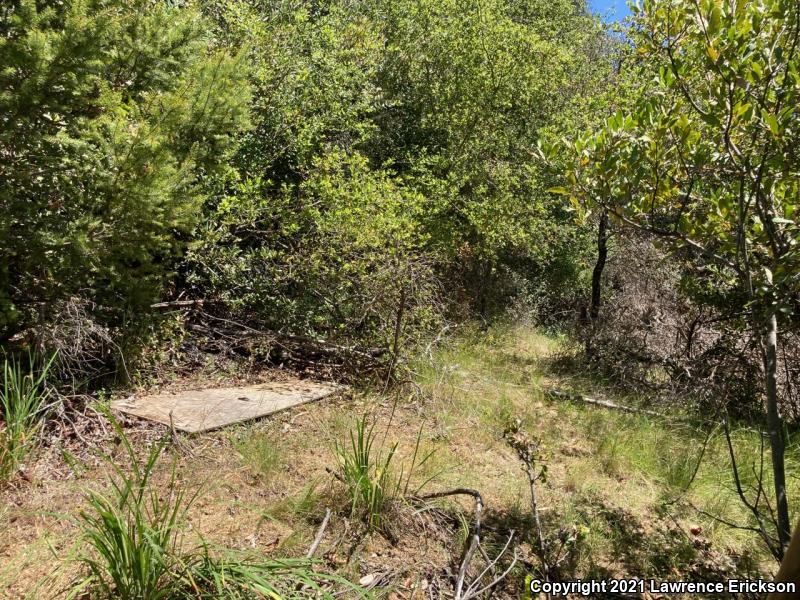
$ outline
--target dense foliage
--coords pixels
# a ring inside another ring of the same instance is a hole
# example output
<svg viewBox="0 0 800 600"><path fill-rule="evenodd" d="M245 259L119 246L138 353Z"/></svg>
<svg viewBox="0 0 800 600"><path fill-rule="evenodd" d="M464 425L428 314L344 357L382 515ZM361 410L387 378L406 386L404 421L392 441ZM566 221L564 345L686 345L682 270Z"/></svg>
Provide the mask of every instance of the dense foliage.
<svg viewBox="0 0 800 600"><path fill-rule="evenodd" d="M647 232L666 242L684 266L684 288L693 299L723 313L730 326L751 330L761 357L765 385L766 425L770 439L776 490L777 540L771 547L780 558L789 542L790 525L786 500L783 458L785 441L778 396L778 337L783 328L796 329L794 309L800 297L796 215L800 167L796 150L800 99L800 16L793 1L773 0L731 2L670 0L662 2L645 1L631 33L636 52L632 75L648 85L640 87L629 107L616 112L601 129L577 140L573 146L575 162L568 174L573 200L600 207L621 223ZM763 532L767 544L773 544L770 536Z"/></svg>
<svg viewBox="0 0 800 600"><path fill-rule="evenodd" d="M188 277L196 293L221 299L239 314L265 321L270 327L331 337L346 336L385 346L400 311L409 319L408 333L424 331L457 303L485 313L506 300L513 270L545 269L557 259L555 250L572 231L571 220L547 195L546 173L532 164L530 157L543 128L574 108L580 91L597 88L606 69L594 53L603 33L593 19L571 2L389 2L374 0L370 2L296 6L250 2L213 3L209 9L232 46L250 49L256 95L253 105L254 129L244 137L235 163L240 179L219 203L207 206L207 225L188 261ZM436 299L443 284L451 290L446 302Z"/></svg>
<svg viewBox="0 0 800 600"><path fill-rule="evenodd" d="M19 0L0 11L0 117L2 121L0 339L44 340L46 331L77 312L108 331L112 343L138 332L151 316L149 305L158 299L201 298L217 312L260 327L386 347L413 341L453 314L492 314L528 292L575 302L586 265L581 245L566 253L576 230L572 217L548 191L554 174L531 160L538 140L563 130L589 94L602 88L610 71L604 31L584 7L571 1L365 2L294 3L226 0L182 3L102 1L43 3Z"/></svg>
<svg viewBox="0 0 800 600"><path fill-rule="evenodd" d="M51 323L59 302L77 295L96 304L99 318L117 325L136 319L159 295L197 221L199 207L229 166L225 158L248 119L249 88L243 59L217 47L211 30L195 9L165 3L96 1L43 3L21 0L0 8L0 240L0 340Z"/></svg>
<svg viewBox="0 0 800 600"><path fill-rule="evenodd" d="M37 400L44 373L83 390L143 374L150 344L199 365L213 353L264 358L282 364L286 354L307 352L296 363L322 369L349 368L359 379L380 371L389 386L403 355L433 347L455 324L521 317L576 333L584 341L581 369L600 369L665 401L676 398L702 418L724 424L738 493L753 518L749 525L779 559L789 543L790 529L784 460L789 428L800 422L799 245L800 15L796 0L643 0L627 23L611 29L590 13L582 0L8 0L0 4L0 351L8 365L0 431L6 464L15 466L27 445L17 442L39 427L47 405ZM736 467L729 423L745 418L769 438L772 475L745 490ZM46 357L23 378L19 357ZM163 316L170 308L188 309L175 318ZM354 368L356 355L371 368Z"/></svg>

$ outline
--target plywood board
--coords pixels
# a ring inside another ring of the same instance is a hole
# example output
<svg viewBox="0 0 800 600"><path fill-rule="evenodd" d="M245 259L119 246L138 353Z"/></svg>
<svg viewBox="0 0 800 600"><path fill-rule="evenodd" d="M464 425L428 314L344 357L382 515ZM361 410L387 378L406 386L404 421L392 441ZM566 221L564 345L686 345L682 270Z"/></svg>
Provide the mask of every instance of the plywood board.
<svg viewBox="0 0 800 600"><path fill-rule="evenodd" d="M298 405L326 397L340 389L336 384L296 380L292 380L239 387L215 388L142 396L112 403L112 408L127 414L169 425L171 416L172 423L176 429L193 433L211 430L231 424L261 417Z"/></svg>

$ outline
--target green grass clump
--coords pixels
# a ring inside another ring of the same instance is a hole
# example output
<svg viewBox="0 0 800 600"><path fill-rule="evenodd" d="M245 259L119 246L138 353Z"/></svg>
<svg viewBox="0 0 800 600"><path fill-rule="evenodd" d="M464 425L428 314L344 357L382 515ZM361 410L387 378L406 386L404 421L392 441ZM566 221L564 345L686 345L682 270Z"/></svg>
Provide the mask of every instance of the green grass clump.
<svg viewBox="0 0 800 600"><path fill-rule="evenodd" d="M163 490L149 485L155 466L164 449L164 442L154 445L145 461L140 460L121 428L116 426L131 469L129 473L109 456L103 456L115 475L110 481L111 489L108 495L91 489L87 493L88 509L80 513L80 524L85 542L93 551L82 556L81 561L89 573L75 589L91 588L98 597L117 597L123 600L169 598L177 592L183 584L185 566L179 552L179 547L182 525L196 495L187 496L176 486L176 472L174 465L168 482Z"/></svg>
<svg viewBox="0 0 800 600"><path fill-rule="evenodd" d="M37 436L43 420L43 416L51 391L44 385L54 356L39 369L35 355L31 355L26 365L12 358L3 360L3 378L0 390L0 415L2 419L0 426L0 481L7 479L15 472L28 454L37 444Z"/></svg>
<svg viewBox="0 0 800 600"><path fill-rule="evenodd" d="M271 436L264 432L251 431L241 437L233 440L233 445L253 472L260 477L268 478L276 473L285 465L286 459L284 450L274 440Z"/></svg>
<svg viewBox="0 0 800 600"><path fill-rule="evenodd" d="M380 529L383 515L390 501L418 493L430 479L412 488L412 476L433 456L433 450L420 458L421 429L418 435L410 463L401 463L396 468L395 459L398 443L385 448L381 445L376 445L378 434L375 430L375 424L368 425L366 415L356 422L355 428L350 430L348 443L335 443L334 450L338 463L338 478L344 485L351 507L351 514L363 513L370 529Z"/></svg>
<svg viewBox="0 0 800 600"><path fill-rule="evenodd" d="M317 516L325 498L319 489L320 482L316 480L312 481L295 494L287 496L271 506L268 511L264 514L265 518L283 520L294 522L300 520L308 521Z"/></svg>
<svg viewBox="0 0 800 600"><path fill-rule="evenodd" d="M180 488L174 461L167 482L154 482L157 463L165 450L165 441L154 445L145 459L140 459L121 427L113 422L127 462L123 467L110 456L102 456L112 469L107 493L93 490L87 491L87 508L81 512L78 521L84 549L78 559L84 574L76 580L67 595L67 599L86 598L132 600L244 599L335 598L336 588L346 587L353 597L363 596L362 591L339 577L317 572L312 561L304 559L270 559L221 549L215 552L202 538L190 545L184 538L189 510L198 496L198 492L188 494Z"/></svg>

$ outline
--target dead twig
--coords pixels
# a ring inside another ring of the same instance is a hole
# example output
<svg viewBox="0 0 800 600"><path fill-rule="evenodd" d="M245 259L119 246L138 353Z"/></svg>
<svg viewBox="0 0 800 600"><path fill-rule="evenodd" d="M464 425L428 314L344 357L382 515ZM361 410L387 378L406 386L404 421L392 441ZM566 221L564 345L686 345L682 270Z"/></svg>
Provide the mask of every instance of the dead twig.
<svg viewBox="0 0 800 600"><path fill-rule="evenodd" d="M723 416L723 429L728 450L733 478L736 492L742 502L753 515L758 525L758 529L748 528L758 533L775 558L779 558L781 548L775 544L773 539L769 534L766 527L765 516L759 505L759 501L762 497L766 498L763 492L763 434L760 433L761 449L761 472L757 478L758 486L755 500L751 501L747 496L741 480L735 451L732 439L727 412ZM727 523L718 517L711 517L736 529L745 529L742 527ZM777 527L777 523L772 518L772 524ZM768 510L771 514L771 509L767 503Z"/></svg>
<svg viewBox="0 0 800 600"><path fill-rule="evenodd" d="M204 299L198 299L196 300L182 300L170 301L155 303L150 305L150 308L154 309L173 308L181 308L198 306L202 307L204 303Z"/></svg>
<svg viewBox="0 0 800 600"><path fill-rule="evenodd" d="M318 548L318 547L321 542L330 519L331 515L331 509L326 507L326 512L322 522L316 534L315 538L306 555L306 559L312 559Z"/></svg>
<svg viewBox="0 0 800 600"><path fill-rule="evenodd" d="M193 456L193 452L189 446L182 440L177 431L174 425L173 418L173 412L170 410L169 415L170 430L171 440L174 446L181 452L190 456Z"/></svg>
<svg viewBox="0 0 800 600"><path fill-rule="evenodd" d="M619 404L606 400L593 398L576 393L565 392L557 390L547 390L548 394L557 398L561 398L581 402L614 410L635 414L642 414L657 417L664 417L664 415L657 412Z"/></svg>
<svg viewBox="0 0 800 600"><path fill-rule="evenodd" d="M514 537L514 532L512 531L503 549L494 559L490 558L481 545L482 517L484 506L482 495L476 490L469 488L455 488L455 489L439 492L434 492L413 498L420 501L459 495L469 495L474 499L475 505L474 512L475 516L471 534L464 549L454 584L454 600L471 600L478 597L496 586L508 576L517 561L516 549L510 566L502 573L491 580L488 584L481 586L481 582L488 573L496 574L496 565L506 553L509 548ZM487 564L477 577L473 579L471 583L466 583L469 566L476 553L483 557Z"/></svg>
<svg viewBox="0 0 800 600"><path fill-rule="evenodd" d="M540 560L545 581L550 581L551 573L551 566L548 554L548 546L541 523L537 491L537 483L546 477L546 466L537 464L540 459L540 445L538 441L529 439L521 430L521 422L518 418L505 432L504 436L511 447L516 451L518 456L523 463L529 483L531 502L531 511L535 528L537 552Z"/></svg>
<svg viewBox="0 0 800 600"><path fill-rule="evenodd" d="M467 589L461 599L464 600L470 600L473 598L477 598L497 585L511 572L518 560L516 549L511 563L505 571L495 578L488 584L482 587L477 588L480 581L489 571L496 572L496 566L499 561L504 555L508 549L514 537L514 531L512 531L504 547L494 560L490 561L484 571L476 577L472 584Z"/></svg>

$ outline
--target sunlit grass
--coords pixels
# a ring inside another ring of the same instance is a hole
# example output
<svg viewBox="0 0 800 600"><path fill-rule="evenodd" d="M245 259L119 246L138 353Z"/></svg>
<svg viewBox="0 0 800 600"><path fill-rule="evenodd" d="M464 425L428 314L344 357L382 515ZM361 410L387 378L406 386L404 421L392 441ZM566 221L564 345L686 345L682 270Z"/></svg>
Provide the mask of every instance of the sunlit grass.
<svg viewBox="0 0 800 600"><path fill-rule="evenodd" d="M628 394L615 395L612 387L565 368L564 356L575 350L564 341L526 328L503 328L478 335L470 334L417 366L418 380L437 406L436 418L446 423L450 440L467 431L473 440L484 440L488 447L500 448L502 432L511 418L522 420L526 429L539 435L550 454L551 466L564 474L550 479L548 494L564 515L582 515L576 522L589 527L587 542L602 554L613 550L603 538L608 536L608 523L602 522L592 534L592 511L578 510L587 497L598 497L627 508L645 522L667 512L682 523L700 525L702 534L718 548L739 555L749 554L768 565L772 561L762 541L752 532L731 528L710 515L741 525L753 526L754 520L734 489L727 444L720 427L690 421L685 414L673 413L661 418L621 412L545 397L545 387L594 392L601 389L608 399L633 406L650 404L650 398ZM733 425L732 438L744 488L751 497L755 495L756 474L761 472L762 450L759 433L744 425ZM794 515L800 509L800 468L797 440L790 440L786 458L787 477ZM772 494L769 443L763 449L763 484L767 494ZM679 559L684 549L673 539L664 552ZM469 465L462 466L462 478L468 471ZM661 559L649 557L656 564Z"/></svg>
<svg viewBox="0 0 800 600"><path fill-rule="evenodd" d="M189 510L199 495L199 490L188 489L178 477L176 462L172 462L166 482L158 478L157 468L166 449L165 442L156 443L144 459L140 457L119 424L112 420L122 451L121 461L110 456L102 456L110 469L107 490L93 488L86 491L86 506L78 518L82 551L77 558L82 573L71 586L66 598L112 598L124 600L208 599L301 598L334 598L337 586L355 597L363 597L362 591L341 578L317 571L312 560L292 558L269 558L210 546L203 539L189 540L186 536Z"/></svg>
<svg viewBox="0 0 800 600"><path fill-rule="evenodd" d="M419 431L413 451L407 460L403 460L398 453L399 443L384 443L383 437L375 428L375 424L364 415L350 430L346 440L335 442L334 451L338 463L337 478L344 486L353 515L363 514L371 529L380 529L384 513L390 502L407 498L418 493L432 478L420 480L417 472L423 468L433 454L433 450L425 453L421 451L422 431Z"/></svg>
<svg viewBox="0 0 800 600"><path fill-rule="evenodd" d="M278 473L286 465L286 455L285 448L267 431L251 428L233 439L233 446L254 474L263 479L269 479Z"/></svg>
<svg viewBox="0 0 800 600"><path fill-rule="evenodd" d="M38 435L51 393L45 384L48 372L56 355L40 365L37 355L30 355L26 361L5 357L2 362L2 381L0 381L0 415L2 419L0 426L0 481L5 480L17 470L27 456L38 444Z"/></svg>

